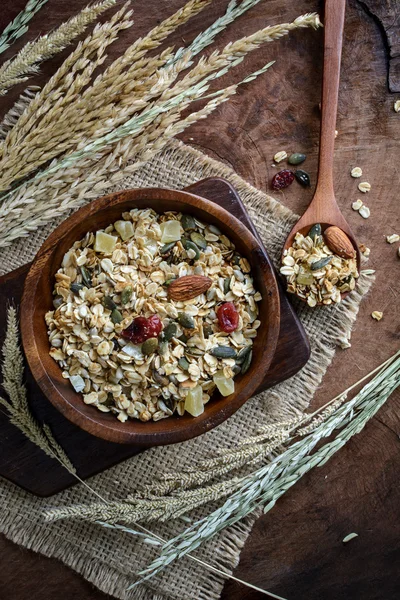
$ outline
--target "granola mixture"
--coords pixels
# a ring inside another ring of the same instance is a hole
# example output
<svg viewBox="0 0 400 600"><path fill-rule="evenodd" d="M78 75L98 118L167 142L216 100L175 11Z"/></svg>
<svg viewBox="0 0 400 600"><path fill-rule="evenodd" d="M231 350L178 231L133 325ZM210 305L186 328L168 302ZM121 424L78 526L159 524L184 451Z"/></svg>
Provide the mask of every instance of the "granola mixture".
<svg viewBox="0 0 400 600"><path fill-rule="evenodd" d="M234 392L234 375L246 372L252 360L252 344L259 326L257 303L262 297L254 288L248 261L236 253L233 243L214 226L201 223L191 216L170 212L160 215L151 210L133 209L103 231L90 232L67 252L55 277L53 309L46 314L51 356L59 363L64 378L69 379L75 390L83 393L83 401L103 412L112 412L123 423L129 418L155 421L187 411L194 416L200 415L216 387L225 396Z"/></svg>
<svg viewBox="0 0 400 600"><path fill-rule="evenodd" d="M300 233L296 234L293 244L289 249L285 250L280 272L287 279L287 292L295 294L306 301L311 308L319 304L327 305L341 301L341 293L353 290L358 277L357 264L355 256L351 258L343 258L334 253L327 245L319 224L313 226L309 233L305 236Z"/></svg>

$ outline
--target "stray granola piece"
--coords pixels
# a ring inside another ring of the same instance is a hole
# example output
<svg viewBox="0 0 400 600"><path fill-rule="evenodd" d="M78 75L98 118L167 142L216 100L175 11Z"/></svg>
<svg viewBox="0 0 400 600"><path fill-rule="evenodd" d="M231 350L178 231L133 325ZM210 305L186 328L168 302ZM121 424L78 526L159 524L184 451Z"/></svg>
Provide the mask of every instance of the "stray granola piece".
<svg viewBox="0 0 400 600"><path fill-rule="evenodd" d="M283 150L278 152L274 155L273 160L276 162L274 163L279 163L288 157L287 152Z"/></svg>
<svg viewBox="0 0 400 600"><path fill-rule="evenodd" d="M386 239L387 243L392 244L399 241L400 240L400 236L397 234L392 234L387 236L386 235Z"/></svg>
<svg viewBox="0 0 400 600"><path fill-rule="evenodd" d="M359 167L354 167L351 171L351 175L353 178L357 178L361 177L362 173L362 169Z"/></svg>
<svg viewBox="0 0 400 600"><path fill-rule="evenodd" d="M371 189L371 184L370 184L367 182L361 182L358 184L358 188L362 193L366 193L370 191Z"/></svg>
<svg viewBox="0 0 400 600"><path fill-rule="evenodd" d="M374 320L380 321L381 320L383 316L383 312L379 311L373 311L371 315Z"/></svg>
<svg viewBox="0 0 400 600"><path fill-rule="evenodd" d="M370 253L371 252L369 247L368 247L364 244L360 244L359 247L360 251L364 257L369 257Z"/></svg>
<svg viewBox="0 0 400 600"><path fill-rule="evenodd" d="M370 214L370 210L367 206L363 205L358 211L361 216L365 219L369 218Z"/></svg>
<svg viewBox="0 0 400 600"><path fill-rule="evenodd" d="M361 199L357 199L356 201L352 203L352 209L356 211L360 211L359 210L363 205L363 203Z"/></svg>

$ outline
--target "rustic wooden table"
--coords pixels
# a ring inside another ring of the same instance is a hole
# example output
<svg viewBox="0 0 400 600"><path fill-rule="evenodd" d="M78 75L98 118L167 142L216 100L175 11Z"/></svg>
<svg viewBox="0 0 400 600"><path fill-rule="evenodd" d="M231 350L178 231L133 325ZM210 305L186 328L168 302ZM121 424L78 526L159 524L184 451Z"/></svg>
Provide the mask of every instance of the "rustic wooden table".
<svg viewBox="0 0 400 600"><path fill-rule="evenodd" d="M319 599L386 600L399 597L400 589L400 491L398 472L400 465L400 393L396 394L358 436L325 466L308 475L278 502L274 510L258 521L244 549L234 575L290 599ZM350 350L338 351L314 403L322 403L367 373L398 349L400 336L399 316L400 260L396 255L397 246L385 243L385 235L400 231L398 148L400 136L400 114L394 113L393 102L400 97L399 3L395 0L349 0L346 18L335 161L336 192L338 200L359 241L371 247L369 266L378 270L374 289L362 303ZM230 82L276 58L274 68L241 91L206 121L197 123L181 139L233 167L244 178L266 192L273 174L272 157L280 149L305 152L308 157L304 166L315 183L318 145L322 33L303 31L260 49L228 76ZM7 600L52 600L60 595L65 600L99 600L107 597L56 560L43 558L0 537L0 598ZM219 45L269 24L288 21L305 12L322 9L317 0L270 0L262 2L219 36ZM135 23L109 51L110 58L117 55L135 38L182 4L183 0L164 2L135 0ZM26 40L51 29L86 5L86 0L51 0L33 21ZM177 46L188 42L226 8L227 0L215 0L209 9L195 18L173 37ZM351 166L360 166L373 188L365 200L371 209L371 218L365 222L350 206L359 195L355 180L349 176ZM294 185L278 199L300 214L311 198L313 190ZM238 584L228 581L221 597L225 600L255 600L264 596ZM3 0L0 18L0 31L19 12L26 0ZM61 56L42 67L43 74L31 82L41 84L60 62ZM1 115L10 107L20 89L1 99ZM372 310L384 310L384 319L379 323L371 319ZM351 531L360 536L345 545L342 540ZM22 46L21 40L12 51Z"/></svg>

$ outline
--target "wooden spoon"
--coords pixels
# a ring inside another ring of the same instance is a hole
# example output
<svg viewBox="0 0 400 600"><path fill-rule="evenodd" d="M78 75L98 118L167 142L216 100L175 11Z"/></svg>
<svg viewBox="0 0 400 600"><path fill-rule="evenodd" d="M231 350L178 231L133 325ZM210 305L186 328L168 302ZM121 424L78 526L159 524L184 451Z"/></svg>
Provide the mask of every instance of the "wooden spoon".
<svg viewBox="0 0 400 600"><path fill-rule="evenodd" d="M325 5L324 34L324 56L321 113L321 120L318 177L316 189L312 200L306 211L291 231L285 243L283 250L287 249L292 246L297 231L306 236L313 224L320 223L323 231L330 226L337 226L348 236L356 252L357 267L360 271L360 251L350 227L341 213L335 198L333 183L333 160L339 85L341 56L344 20L346 0L326 0ZM342 298L348 293L342 293Z"/></svg>

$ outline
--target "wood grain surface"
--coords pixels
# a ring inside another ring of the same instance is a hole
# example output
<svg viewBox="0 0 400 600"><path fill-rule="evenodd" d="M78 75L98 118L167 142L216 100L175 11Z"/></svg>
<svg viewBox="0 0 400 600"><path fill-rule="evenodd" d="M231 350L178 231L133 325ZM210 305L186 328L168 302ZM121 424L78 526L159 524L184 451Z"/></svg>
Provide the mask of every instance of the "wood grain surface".
<svg viewBox="0 0 400 600"><path fill-rule="evenodd" d="M399 597L400 581L399 467L400 463L400 395L398 391L363 431L323 467L309 474L280 500L272 512L258 520L242 552L235 575L291 600L390 600ZM393 111L393 102L400 97L388 90L389 57L386 34L380 22L368 10L368 2L349 0L346 12L334 171L337 199L358 240L372 248L369 266L377 269L377 279L371 294L362 302L350 349L338 352L312 405L324 402L377 366L399 347L400 332L399 319L400 264L395 247L385 243L385 235L400 231L398 149L400 115ZM309 156L303 166L315 183L318 147L320 86L322 61L322 32L300 31L254 53L225 78L230 84L275 58L277 62L262 78L244 88L207 121L197 123L181 137L187 142L231 166L248 181L266 192L273 174L272 157L278 150L303 151ZM7 600L52 600L61 595L64 600L99 600L106 597L56 560L46 559L17 547L2 537L0 548L0 598ZM318 0L265 0L219 36L218 46L263 26L295 18L299 14L320 8ZM110 48L109 56L116 56L135 38L182 4L184 0L135 0L135 27L123 33L120 40ZM85 5L86 0L50 0L31 24L29 39L55 26ZM206 13L197 16L173 37L177 45L187 42L225 10L227 0L215 0ZM371 218L365 221L351 209L351 202L358 198L357 182L348 175L353 166L362 166L364 177L373 187L363 200L371 207ZM314 191L294 184L278 198L298 213L303 213ZM236 583L226 582L222 600L258 600L265 597ZM25 4L25 0L3 0L0 27L6 25ZM387 23L396 24L398 1L374 2L388 10ZM61 56L43 67L43 75L32 80L42 83L61 61ZM2 110L6 110L16 98L16 91L2 99ZM384 310L384 319L378 323L369 317L373 310ZM341 540L352 531L360 535L345 545ZM7 58L22 45L21 41L3 57Z"/></svg>

